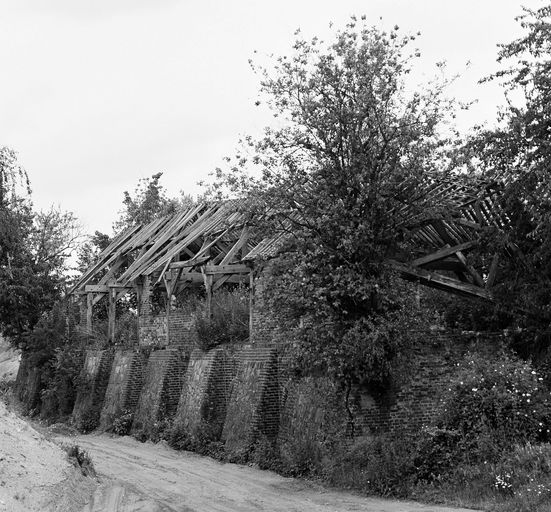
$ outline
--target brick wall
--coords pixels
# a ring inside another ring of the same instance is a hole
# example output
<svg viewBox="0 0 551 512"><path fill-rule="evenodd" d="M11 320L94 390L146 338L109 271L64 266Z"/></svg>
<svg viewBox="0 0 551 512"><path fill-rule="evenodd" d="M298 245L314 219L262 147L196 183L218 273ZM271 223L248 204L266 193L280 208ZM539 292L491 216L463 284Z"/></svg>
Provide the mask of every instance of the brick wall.
<svg viewBox="0 0 551 512"><path fill-rule="evenodd" d="M193 321L192 315L187 311L181 308L171 306L167 314L166 307L161 311L154 312L151 301L151 281L149 277L145 277L143 282L138 319L138 337L140 346L176 346L185 351L189 354L193 348L193 335L192 331Z"/></svg>
<svg viewBox="0 0 551 512"><path fill-rule="evenodd" d="M148 435L153 435L158 421L168 421L174 417L178 404L183 383L183 379L187 368L188 357L178 350L159 350L152 352L149 358L145 372L144 382L134 417L132 428L133 433L142 432Z"/></svg>
<svg viewBox="0 0 551 512"><path fill-rule="evenodd" d="M190 433L207 422L216 437L221 436L230 451L246 450L260 436L276 439L290 451L296 439L324 444L330 438L368 435L379 432L417 429L432 422L438 413L442 395L454 373L456 364L470 349L495 351L500 337L479 339L473 335L457 333L426 333L426 340L404 361L400 379L383 392L356 387L351 389L347 400L343 389L325 378L292 379L288 374L288 365L282 357L282 324L265 305L264 296L266 282L265 273L256 278L252 315L251 345L218 347L206 353L193 349L192 318L183 309L175 308L156 314L152 314L148 283L144 284L139 317L139 339L142 346L157 347L169 344L170 350L154 351L146 373L146 383L139 397L144 375L145 358L133 352L119 353L111 378L102 416L102 425L105 429L119 413L139 405L135 418L134 430L147 429L161 416L159 411L165 406L167 417L175 413L177 394L180 401L173 421L178 427ZM181 360L191 353L187 373L183 374Z"/></svg>
<svg viewBox="0 0 551 512"><path fill-rule="evenodd" d="M260 435L275 439L279 429L279 402L278 367L277 348L272 345L250 345L244 347L239 354L239 364L226 414L226 420L223 428L222 437L226 444L226 448L231 452L238 452L248 449Z"/></svg>
<svg viewBox="0 0 551 512"><path fill-rule="evenodd" d="M85 418L93 424L99 421L99 415L104 399L113 360L113 350L87 350L80 378L81 384L77 389L76 397L72 416L74 424L81 425Z"/></svg>
<svg viewBox="0 0 551 512"><path fill-rule="evenodd" d="M103 431L111 428L115 419L124 413L129 412L133 412L136 408L143 383L146 363L147 365L147 354L141 351L125 350L117 350L115 354L103 405L100 418L100 427Z"/></svg>
<svg viewBox="0 0 551 512"><path fill-rule="evenodd" d="M138 337L140 346L164 346L168 345L168 340L167 335L168 331L166 314L153 314L151 312L144 314L140 314L138 321Z"/></svg>
<svg viewBox="0 0 551 512"><path fill-rule="evenodd" d="M292 379L282 379L280 398L280 423L278 441L281 456L284 461L296 460L297 454L305 447L309 447L312 454L318 451L321 455L325 449L333 446L342 440L347 434L347 425L348 419L341 393L336 383L325 377L309 377L298 380Z"/></svg>
<svg viewBox="0 0 551 512"><path fill-rule="evenodd" d="M219 438L226 418L227 405L230 399L233 381L237 371L237 360L238 354L237 347L218 347L207 352L201 351L197 349L192 352L187 370L178 408L174 422L176 429L190 434L194 433L206 423L209 427L209 434L214 438Z"/></svg>
<svg viewBox="0 0 551 512"><path fill-rule="evenodd" d="M458 364L469 350L475 352L481 357L497 352L502 342L502 337L497 335L488 335L481 337L472 334L452 333L427 333L422 345L414 349L402 363L398 370L399 379L384 392L371 392L357 388L351 391L350 406L355 419L357 433L396 431L414 431L433 422L439 413L444 392L448 389Z"/></svg>

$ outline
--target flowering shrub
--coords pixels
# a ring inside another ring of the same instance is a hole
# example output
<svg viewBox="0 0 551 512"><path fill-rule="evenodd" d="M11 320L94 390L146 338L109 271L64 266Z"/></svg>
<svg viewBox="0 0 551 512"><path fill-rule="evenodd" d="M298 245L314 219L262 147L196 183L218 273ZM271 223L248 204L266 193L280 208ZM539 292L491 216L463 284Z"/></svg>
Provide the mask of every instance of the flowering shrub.
<svg viewBox="0 0 551 512"><path fill-rule="evenodd" d="M487 357L481 358L474 354L468 354L445 398L445 407L441 420L441 426L459 433L459 449L464 450L464 457L473 461L492 458L514 445L537 441L545 441L550 438L551 418L551 396L541 377L531 365L511 355L503 354L490 361Z"/></svg>

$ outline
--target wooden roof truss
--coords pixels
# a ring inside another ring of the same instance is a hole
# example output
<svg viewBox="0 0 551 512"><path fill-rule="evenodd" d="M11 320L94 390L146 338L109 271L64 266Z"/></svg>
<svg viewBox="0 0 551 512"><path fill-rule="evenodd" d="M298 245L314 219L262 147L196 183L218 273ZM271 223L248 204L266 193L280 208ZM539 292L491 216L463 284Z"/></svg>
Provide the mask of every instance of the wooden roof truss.
<svg viewBox="0 0 551 512"><path fill-rule="evenodd" d="M193 284L209 284L213 292L225 283L247 282L254 260L274 257L290 233L277 233L263 240L258 240L251 236L244 214L239 211L237 202L228 201L214 204L199 204L172 216L158 219L144 226L134 226L115 238L72 288L71 293L94 293L93 304L112 291L115 295L125 293L136 286L144 276L149 276L154 285L163 284L170 296ZM495 283L499 265L497 254L489 263L475 265L469 253L479 244L479 231L491 225L501 230L509 222L498 205L499 183L481 180L464 182L456 176L418 186L410 205L406 204L395 210L399 228L408 233L415 257L408 260L397 256L389 262L404 278L454 293L491 300L491 288ZM449 213L423 217L413 206L423 200L443 207ZM511 248L512 254L518 249Z"/></svg>

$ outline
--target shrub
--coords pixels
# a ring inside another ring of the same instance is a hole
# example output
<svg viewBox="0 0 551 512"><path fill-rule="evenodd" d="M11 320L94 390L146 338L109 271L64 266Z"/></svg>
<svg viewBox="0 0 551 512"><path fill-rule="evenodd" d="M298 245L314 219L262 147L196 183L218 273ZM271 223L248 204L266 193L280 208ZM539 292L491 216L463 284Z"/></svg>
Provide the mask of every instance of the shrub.
<svg viewBox="0 0 551 512"><path fill-rule="evenodd" d="M172 424L170 419L166 417L163 417L154 422L150 431L149 436L150 440L155 443L162 441L167 439L171 430L171 426Z"/></svg>
<svg viewBox="0 0 551 512"><path fill-rule="evenodd" d="M84 358L84 346L81 342L74 344L69 344L62 348L56 348L54 356L49 363L49 372L50 376L47 386L42 392L41 396L42 404L52 404L45 412L43 407L44 416L50 419L58 419L71 414L74 404L76 396L76 389Z"/></svg>
<svg viewBox="0 0 551 512"><path fill-rule="evenodd" d="M124 410L122 414L115 418L112 425L111 430L118 435L123 436L129 434L132 426L134 416L132 412L128 410Z"/></svg>
<svg viewBox="0 0 551 512"><path fill-rule="evenodd" d="M305 436L297 436L286 440L281 449L282 469L285 474L292 476L301 476L314 475L320 473L322 469L322 448L317 440L309 438Z"/></svg>
<svg viewBox="0 0 551 512"><path fill-rule="evenodd" d="M197 344L199 348L205 351L222 344L229 343L241 342L247 339L249 335L249 314L248 295L243 288L239 287L231 291L225 291L218 292L212 306L212 315L210 318L203 315L196 316L195 323L195 329L197 337Z"/></svg>
<svg viewBox="0 0 551 512"><path fill-rule="evenodd" d="M81 432L85 434L91 432L96 429L99 425L100 417L100 410L96 407L92 407L83 412L79 419L78 423L74 426Z"/></svg>
<svg viewBox="0 0 551 512"><path fill-rule="evenodd" d="M454 449L462 451L464 461L475 463L482 460L496 460L503 450L511 449L515 444L548 440L551 426L551 401L543 380L530 364L522 361L511 355L504 354L491 360L469 354L453 382L445 401L444 411L440 420L440 426L448 430L456 431L460 437Z"/></svg>
<svg viewBox="0 0 551 512"><path fill-rule="evenodd" d="M251 452L250 457L251 462L255 463L260 469L267 470L281 470L281 461L277 447L276 441L265 436L261 436L255 443Z"/></svg>
<svg viewBox="0 0 551 512"><path fill-rule="evenodd" d="M219 430L217 426L210 425L206 422L201 422L191 433L177 424L173 424L167 431L166 436L169 446L177 450L193 451L202 455L206 455L218 458L225 458L224 445L218 441L218 434Z"/></svg>
<svg viewBox="0 0 551 512"><path fill-rule="evenodd" d="M461 437L457 431L440 428L426 428L421 431L416 440L415 457L413 462L415 467L417 480L430 483L441 481L458 462L459 457L457 453L457 447Z"/></svg>
<svg viewBox="0 0 551 512"><path fill-rule="evenodd" d="M74 444L75 445L67 445L63 446L63 447L67 453L69 460L74 466L79 468L81 472L84 476L89 476L96 477L96 472L92 460L88 452L82 448L78 445Z"/></svg>

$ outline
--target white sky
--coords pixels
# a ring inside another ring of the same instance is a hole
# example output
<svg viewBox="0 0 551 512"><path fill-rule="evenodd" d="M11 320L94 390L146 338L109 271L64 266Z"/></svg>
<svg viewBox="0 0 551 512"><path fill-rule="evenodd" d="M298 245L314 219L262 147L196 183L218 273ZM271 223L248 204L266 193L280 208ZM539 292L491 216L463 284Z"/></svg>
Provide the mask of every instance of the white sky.
<svg viewBox="0 0 551 512"><path fill-rule="evenodd" d="M235 146L240 135L257 133L270 120L266 113L254 106L259 83L247 64L255 49L261 54L289 54L295 28L301 28L305 36L325 36L330 20L342 27L351 14L366 14L370 22L386 28L398 24L403 31L423 33L417 42L423 56L423 66L431 76L435 61L447 60L449 73L464 73L451 92L464 100L480 100L460 122L464 128L471 124L492 121L498 104L504 102L498 85L477 85L478 80L496 69L496 44L512 40L521 33L514 17L521 13L521 5L539 7L543 0L294 0L263 1L259 0L0 0L0 144L15 149L31 180L35 205L42 209L54 204L76 213L88 231L99 230L110 233L125 190L133 190L138 180L163 170L163 183L172 196L182 190L194 194L200 191L196 181L206 177ZM467 60L472 65L465 71Z"/></svg>

